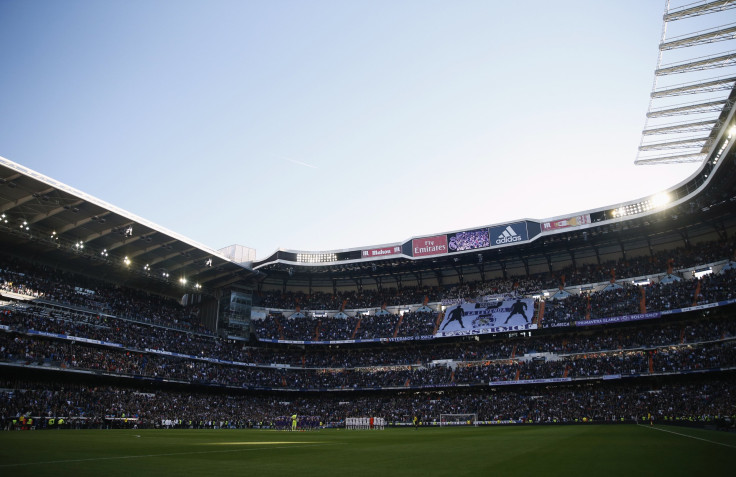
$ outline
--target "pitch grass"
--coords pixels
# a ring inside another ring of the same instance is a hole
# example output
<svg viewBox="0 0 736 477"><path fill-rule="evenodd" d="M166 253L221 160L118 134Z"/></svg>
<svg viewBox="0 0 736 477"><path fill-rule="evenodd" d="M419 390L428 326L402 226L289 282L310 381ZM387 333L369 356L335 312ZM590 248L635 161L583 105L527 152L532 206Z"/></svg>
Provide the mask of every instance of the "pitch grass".
<svg viewBox="0 0 736 477"><path fill-rule="evenodd" d="M425 428L416 431L410 428L364 431L329 430L302 432L255 430L138 430L78 431L68 430L0 432L0 476L89 475L109 477L121 475L138 477L149 475L284 476L444 476L530 475L541 476L703 475L732 475L736 456L736 434L665 426L607 425L576 425L572 426L548 426Z"/></svg>

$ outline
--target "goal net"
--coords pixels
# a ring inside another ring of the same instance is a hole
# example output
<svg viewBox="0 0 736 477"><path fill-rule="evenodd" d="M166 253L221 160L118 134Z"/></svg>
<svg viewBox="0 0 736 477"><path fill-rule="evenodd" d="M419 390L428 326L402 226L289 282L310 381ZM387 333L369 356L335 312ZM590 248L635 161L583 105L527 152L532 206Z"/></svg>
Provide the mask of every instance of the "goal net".
<svg viewBox="0 0 736 477"><path fill-rule="evenodd" d="M440 414L440 426L478 426L477 413L467 413L465 414Z"/></svg>

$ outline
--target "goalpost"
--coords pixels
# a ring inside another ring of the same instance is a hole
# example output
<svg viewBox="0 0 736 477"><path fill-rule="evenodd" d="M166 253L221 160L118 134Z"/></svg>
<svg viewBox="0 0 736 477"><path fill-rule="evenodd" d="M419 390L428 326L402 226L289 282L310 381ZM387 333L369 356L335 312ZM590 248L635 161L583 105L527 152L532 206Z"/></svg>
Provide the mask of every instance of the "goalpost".
<svg viewBox="0 0 736 477"><path fill-rule="evenodd" d="M466 413L464 414L440 414L440 427L451 426L478 426L477 413Z"/></svg>

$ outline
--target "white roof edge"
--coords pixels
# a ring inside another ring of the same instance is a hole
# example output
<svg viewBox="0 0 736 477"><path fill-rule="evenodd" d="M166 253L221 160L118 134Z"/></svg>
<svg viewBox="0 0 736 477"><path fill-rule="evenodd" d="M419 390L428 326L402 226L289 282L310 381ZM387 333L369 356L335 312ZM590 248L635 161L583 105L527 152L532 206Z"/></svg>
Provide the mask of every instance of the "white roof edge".
<svg viewBox="0 0 736 477"><path fill-rule="evenodd" d="M42 174L36 171L21 165L1 156L0 157L0 164L27 176L31 177L48 185L78 197L86 201L120 215L156 231L170 236L178 240L194 247L202 250L225 261L238 265L217 251L175 232L169 230L163 227L104 201Z"/></svg>

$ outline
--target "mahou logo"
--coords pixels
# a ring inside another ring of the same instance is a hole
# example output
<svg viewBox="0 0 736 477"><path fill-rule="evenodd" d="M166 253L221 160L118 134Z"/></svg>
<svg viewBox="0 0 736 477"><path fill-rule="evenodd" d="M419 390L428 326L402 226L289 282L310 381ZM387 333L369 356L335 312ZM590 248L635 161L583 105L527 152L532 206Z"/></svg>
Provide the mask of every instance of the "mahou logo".
<svg viewBox="0 0 736 477"><path fill-rule="evenodd" d="M522 237L514 231L514 230L511 226L507 226L505 230L500 234L495 242L497 244L504 244L517 242L522 240Z"/></svg>

